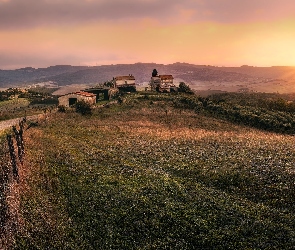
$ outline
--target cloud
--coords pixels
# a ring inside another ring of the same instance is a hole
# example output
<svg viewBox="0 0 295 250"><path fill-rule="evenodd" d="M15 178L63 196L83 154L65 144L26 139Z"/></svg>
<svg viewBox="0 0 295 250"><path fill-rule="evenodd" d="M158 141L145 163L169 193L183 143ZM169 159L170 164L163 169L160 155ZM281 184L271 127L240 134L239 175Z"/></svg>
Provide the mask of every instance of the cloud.
<svg viewBox="0 0 295 250"><path fill-rule="evenodd" d="M115 25L107 25L103 23L84 26L63 27L47 29L41 27L37 29L0 32L0 69L7 69L31 66L36 68L59 64L85 65L129 63L142 62L172 63L178 61L198 64L225 65L237 66L245 64L261 66L282 65L295 65L295 51L293 47L295 40L294 21L286 20L269 22L236 24L232 23L199 23L176 25L161 25L148 22L134 22L130 20L128 24L122 23Z"/></svg>
<svg viewBox="0 0 295 250"><path fill-rule="evenodd" d="M84 24L91 22L115 22L125 20L152 19L161 22L171 23L211 21L214 22L241 22L257 20L266 20L274 18L284 18L295 14L295 2L292 0L250 0L246 1L226 0L137 0L37 0L0 0L0 29L13 29L37 27L43 26L70 25Z"/></svg>
<svg viewBox="0 0 295 250"><path fill-rule="evenodd" d="M291 61L295 56L290 56L295 39L294 27L295 19L295 0L249 0L245 1L227 0L79 0L0 0L0 68L13 68L23 66L41 67L45 65L66 64L82 65L89 63L93 64L128 63L142 61L152 61L162 63L169 63L177 61L206 64L238 63L245 64L273 63L278 64L295 64Z"/></svg>
<svg viewBox="0 0 295 250"><path fill-rule="evenodd" d="M274 0L250 0L246 1L224 0L210 0L208 1L199 1L199 5L201 12L199 13L202 17L200 18L206 18L206 12L209 13L208 18L216 22L245 22L266 21L291 17L294 17L295 12L294 10L295 6L295 2L292 0L284 0L280 1Z"/></svg>
<svg viewBox="0 0 295 250"><path fill-rule="evenodd" d="M73 25L91 22L106 21L115 21L124 19L159 18L171 16L176 10L176 0L170 0L169 4L165 1L143 0L139 1L133 0L128 0L124 1L120 0L114 0L110 1L102 0L65 0L61 1L57 0L12 0L5 2L0 2L0 29L11 28L20 28L33 27L47 25Z"/></svg>

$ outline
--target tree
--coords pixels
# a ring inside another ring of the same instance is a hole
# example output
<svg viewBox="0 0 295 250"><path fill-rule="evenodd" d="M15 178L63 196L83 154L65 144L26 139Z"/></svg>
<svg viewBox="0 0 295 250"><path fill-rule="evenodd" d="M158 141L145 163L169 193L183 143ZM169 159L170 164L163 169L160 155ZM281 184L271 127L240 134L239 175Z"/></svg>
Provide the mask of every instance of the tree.
<svg viewBox="0 0 295 250"><path fill-rule="evenodd" d="M191 94L194 92L190 89L189 85L185 84L187 83L181 82L179 84L179 92L189 93Z"/></svg>
<svg viewBox="0 0 295 250"><path fill-rule="evenodd" d="M103 86L104 84L104 86L113 88L114 87L114 83L111 81L106 81L108 82L104 82Z"/></svg>
<svg viewBox="0 0 295 250"><path fill-rule="evenodd" d="M153 69L152 76L152 77L156 77L158 74L157 70L155 69Z"/></svg>

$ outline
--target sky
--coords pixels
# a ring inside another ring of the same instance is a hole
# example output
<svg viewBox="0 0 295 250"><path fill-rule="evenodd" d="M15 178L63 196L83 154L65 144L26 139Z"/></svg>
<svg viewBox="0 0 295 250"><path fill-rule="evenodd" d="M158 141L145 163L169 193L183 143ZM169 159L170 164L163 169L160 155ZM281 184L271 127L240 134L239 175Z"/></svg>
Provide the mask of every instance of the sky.
<svg viewBox="0 0 295 250"><path fill-rule="evenodd" d="M135 63L139 62L168 64L178 62L182 62L205 65L224 66L239 66L243 65L262 66L295 66L295 0L156 0L0 0L0 69L14 69L24 67L33 67L38 68L64 64L90 66L101 65Z"/></svg>

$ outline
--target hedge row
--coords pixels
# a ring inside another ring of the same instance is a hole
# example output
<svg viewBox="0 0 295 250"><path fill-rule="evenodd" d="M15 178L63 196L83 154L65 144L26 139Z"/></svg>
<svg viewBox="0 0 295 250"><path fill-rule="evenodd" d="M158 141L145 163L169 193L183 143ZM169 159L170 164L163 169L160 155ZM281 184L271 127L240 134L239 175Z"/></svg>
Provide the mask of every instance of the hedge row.
<svg viewBox="0 0 295 250"><path fill-rule="evenodd" d="M241 105L234 103L226 101L215 100L208 97L208 98L193 96L182 96L174 99L174 106L180 108L184 108L193 109L197 112L203 112L214 116L215 117L224 119L232 122L249 126L265 130L281 133L294 134L295 132L295 116L293 112L289 111L282 111L271 108L265 108L265 103L261 102L262 107L249 105Z"/></svg>

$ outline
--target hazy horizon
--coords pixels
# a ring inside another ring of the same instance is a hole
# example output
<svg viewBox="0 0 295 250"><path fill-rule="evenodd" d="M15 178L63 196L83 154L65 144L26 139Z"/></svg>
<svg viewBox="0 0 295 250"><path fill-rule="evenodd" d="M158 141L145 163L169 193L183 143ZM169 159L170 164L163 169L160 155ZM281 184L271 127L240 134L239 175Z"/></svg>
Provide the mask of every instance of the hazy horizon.
<svg viewBox="0 0 295 250"><path fill-rule="evenodd" d="M206 65L232 67L247 65L260 67L281 66L295 66L295 51L293 47L295 43L295 2L291 0L252 0L246 1L222 0L185 0L181 2L174 0L164 0L160 1L150 0L63 0L42 0L38 1L28 0L0 0L0 69L16 69L25 67L44 68L55 65L92 66L119 64L131 64L139 62L152 62L162 64L171 64L177 62L184 62L199 65Z"/></svg>
<svg viewBox="0 0 295 250"><path fill-rule="evenodd" d="M0 68L0 70L16 70L28 68L39 69L53 67L58 66L62 66L81 67L94 67L107 66L126 65L145 64L154 64L163 65L182 64L190 64L195 66L214 67L227 67L231 68L231 67L235 68L244 67L252 67L257 68L262 67L260 68L280 67L294 67L295 69L295 66L289 65L276 65L264 66L248 65L246 64L233 66L229 65L228 66L222 65L214 65L202 64L198 64L183 62L175 62L164 64L165 63L145 62L137 62L133 63L123 63L111 64L91 65L84 65L64 64L59 64L49 65L41 67L34 67L29 65L18 68L11 68L3 69L5 68Z"/></svg>

